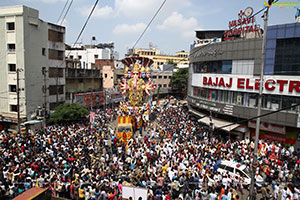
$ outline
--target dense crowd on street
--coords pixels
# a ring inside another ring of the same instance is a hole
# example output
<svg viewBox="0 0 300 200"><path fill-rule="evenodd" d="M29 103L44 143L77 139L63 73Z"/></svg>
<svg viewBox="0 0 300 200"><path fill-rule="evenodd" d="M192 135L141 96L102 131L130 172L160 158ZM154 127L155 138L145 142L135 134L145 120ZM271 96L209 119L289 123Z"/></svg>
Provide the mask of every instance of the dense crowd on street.
<svg viewBox="0 0 300 200"><path fill-rule="evenodd" d="M123 185L131 185L148 189L148 199L161 200L179 199L184 200L230 200L247 199L249 186L244 184L243 176L231 177L229 173L221 173L215 169L220 160L226 160L246 166L245 172L255 169L256 176L263 177L263 183L259 186L255 185L256 191L264 199L300 199L300 154L299 149L274 142L260 140L258 147L258 165L252 166L254 142L248 138L241 139L236 141L221 137L217 134L210 134L207 128L192 118L182 106L171 106L170 104L158 109L155 113L155 121L150 122L143 130L143 134L137 131L134 135L129 145L120 143L111 124L116 118L117 108L98 110L96 116L96 123L92 125L88 122L76 123L65 125L53 125L45 127L45 131L38 130L26 135L1 133L0 144L0 199L10 199L35 186L44 188L49 187L53 195L70 199L100 200L110 200L121 199Z"/></svg>

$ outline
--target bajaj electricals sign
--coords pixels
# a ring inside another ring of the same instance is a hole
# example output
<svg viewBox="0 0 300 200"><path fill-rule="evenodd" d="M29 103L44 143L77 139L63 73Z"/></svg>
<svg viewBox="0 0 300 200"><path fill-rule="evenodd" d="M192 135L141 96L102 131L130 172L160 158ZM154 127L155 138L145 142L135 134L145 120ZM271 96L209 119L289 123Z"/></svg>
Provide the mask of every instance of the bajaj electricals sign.
<svg viewBox="0 0 300 200"><path fill-rule="evenodd" d="M250 76L244 75L243 76L239 75L225 75L203 74L193 74L192 81L192 86L208 88L224 90L247 92L253 92L258 93L259 89L260 81L259 77ZM300 94L300 81L298 78L278 76L264 76L263 88L264 88L263 92L267 94L275 94L282 95L299 96Z"/></svg>

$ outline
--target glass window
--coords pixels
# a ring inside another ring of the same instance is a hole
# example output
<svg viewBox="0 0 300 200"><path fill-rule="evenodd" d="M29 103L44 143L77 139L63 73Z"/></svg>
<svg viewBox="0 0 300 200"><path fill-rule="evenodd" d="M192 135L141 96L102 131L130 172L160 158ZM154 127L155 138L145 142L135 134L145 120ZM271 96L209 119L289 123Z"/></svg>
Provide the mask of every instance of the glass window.
<svg viewBox="0 0 300 200"><path fill-rule="evenodd" d="M282 108L284 108L295 105L300 103L300 98L296 97L286 96L281 97L283 98L282 101ZM296 106L298 107L295 107L287 109L288 110L299 112L300 112L300 106Z"/></svg>
<svg viewBox="0 0 300 200"><path fill-rule="evenodd" d="M212 89L210 89L210 100L215 101L216 99L216 90Z"/></svg>
<svg viewBox="0 0 300 200"><path fill-rule="evenodd" d="M223 91L224 97L224 101L225 103L229 103L230 99L229 98L229 94L228 96L229 92L230 91L225 90Z"/></svg>
<svg viewBox="0 0 300 200"><path fill-rule="evenodd" d="M8 64L9 71L11 72L15 72L16 70L16 64Z"/></svg>
<svg viewBox="0 0 300 200"><path fill-rule="evenodd" d="M7 30L15 30L15 23L13 22L8 22L7 25Z"/></svg>
<svg viewBox="0 0 300 200"><path fill-rule="evenodd" d="M276 47L276 40L274 39L268 39L266 45L267 50L268 48L272 48L275 49Z"/></svg>
<svg viewBox="0 0 300 200"><path fill-rule="evenodd" d="M222 73L227 74L231 74L232 70L232 61L222 61L222 71L221 69Z"/></svg>
<svg viewBox="0 0 300 200"><path fill-rule="evenodd" d="M15 52L16 46L15 48L15 44L7 44L7 50L10 52Z"/></svg>
<svg viewBox="0 0 300 200"><path fill-rule="evenodd" d="M18 112L17 105L10 105L10 111L13 112Z"/></svg>
<svg viewBox="0 0 300 200"><path fill-rule="evenodd" d="M233 173L234 172L234 168L229 166L226 166L226 170Z"/></svg>
<svg viewBox="0 0 300 200"><path fill-rule="evenodd" d="M281 106L282 96L276 95L264 95L263 98L263 107L268 109L277 110L281 108Z"/></svg>
<svg viewBox="0 0 300 200"><path fill-rule="evenodd" d="M9 92L16 92L16 85L9 85Z"/></svg>
<svg viewBox="0 0 300 200"><path fill-rule="evenodd" d="M300 38L286 38L284 39L277 39L276 44L275 60L274 71L274 75L300 75L300 47L299 49L300 43Z"/></svg>
<svg viewBox="0 0 300 200"><path fill-rule="evenodd" d="M251 107L257 107L258 99L258 95L256 94L249 93L248 96L248 106Z"/></svg>
<svg viewBox="0 0 300 200"><path fill-rule="evenodd" d="M236 103L238 105L242 105L243 103L243 94L241 92L237 92L237 96L236 100L237 98Z"/></svg>
<svg viewBox="0 0 300 200"><path fill-rule="evenodd" d="M201 97L207 99L208 99L209 95L209 89L205 88L201 88L200 93Z"/></svg>

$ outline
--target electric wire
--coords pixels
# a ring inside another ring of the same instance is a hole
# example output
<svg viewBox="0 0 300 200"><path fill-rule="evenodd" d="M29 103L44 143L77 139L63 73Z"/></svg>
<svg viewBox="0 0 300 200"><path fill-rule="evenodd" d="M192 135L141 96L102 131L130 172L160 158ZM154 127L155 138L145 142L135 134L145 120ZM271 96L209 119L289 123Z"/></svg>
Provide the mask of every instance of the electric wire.
<svg viewBox="0 0 300 200"><path fill-rule="evenodd" d="M62 10L60 15L57 21L57 24L59 22L61 17L62 17L62 13L63 14L66 7L69 1L70 0L67 0L63 8L63 10Z"/></svg>
<svg viewBox="0 0 300 200"><path fill-rule="evenodd" d="M245 122L247 122L251 120L258 119L256 118L261 118L275 113L285 110L295 107L300 106L300 103L290 106L285 107L277 110L275 111L268 112L268 113L257 116L243 120L236 122L235 122L222 126L215 129L213 130L217 130L222 129L226 127L231 126L235 124L241 124Z"/></svg>
<svg viewBox="0 0 300 200"><path fill-rule="evenodd" d="M89 14L87 19L84 24L80 32L81 33L79 33L77 38L73 44L73 48L75 45L78 41L83 32L86 27L87 24L90 19L90 18L92 15L99 1L100 0L96 0L96 1L92 9ZM62 61L59 67L63 65L63 63L67 62L65 61L66 60ZM67 56L64 57L68 57L70 55L71 51L70 50Z"/></svg>
<svg viewBox="0 0 300 200"><path fill-rule="evenodd" d="M71 0L71 1L65 14L62 20L61 21L60 25L62 25L63 21L64 21L66 16L68 13L71 6L73 2L73 0Z"/></svg>
<svg viewBox="0 0 300 200"><path fill-rule="evenodd" d="M149 27L152 22L159 12L163 6L165 4L166 0L164 0L162 4L161 5L152 18L142 33L133 46L132 49L134 49L137 44L140 40Z"/></svg>

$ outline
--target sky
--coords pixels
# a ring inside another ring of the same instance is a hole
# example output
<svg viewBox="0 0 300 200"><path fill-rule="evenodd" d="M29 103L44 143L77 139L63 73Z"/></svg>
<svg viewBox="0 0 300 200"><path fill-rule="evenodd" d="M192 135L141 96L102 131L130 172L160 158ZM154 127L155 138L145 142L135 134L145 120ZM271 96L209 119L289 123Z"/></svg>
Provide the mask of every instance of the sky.
<svg viewBox="0 0 300 200"><path fill-rule="evenodd" d="M195 33L196 30L227 30L229 21L238 19L238 13L248 7L254 8L254 13L263 8L264 4L264 0L166 0L166 2L150 26L136 46L139 48L148 48L150 43L164 54L174 55L178 51L190 51L190 45L196 40ZM96 37L96 43L106 43L112 41L115 43L115 50L120 53L120 59L122 59L129 48L133 46L164 0L100 0L79 41L85 44L91 44L92 36ZM66 27L66 43L70 45L74 43L92 8L96 0L74 0L67 15L62 24ZM0 0L0 6L24 5L39 10L39 18L46 22L57 23L59 17L67 0ZM289 23L295 22L295 18L296 8L291 7L287 8L282 8L278 6L272 6L269 13L269 25ZM262 13L255 18L258 24L263 28ZM279 0L280 3L298 2L298 0Z"/></svg>

